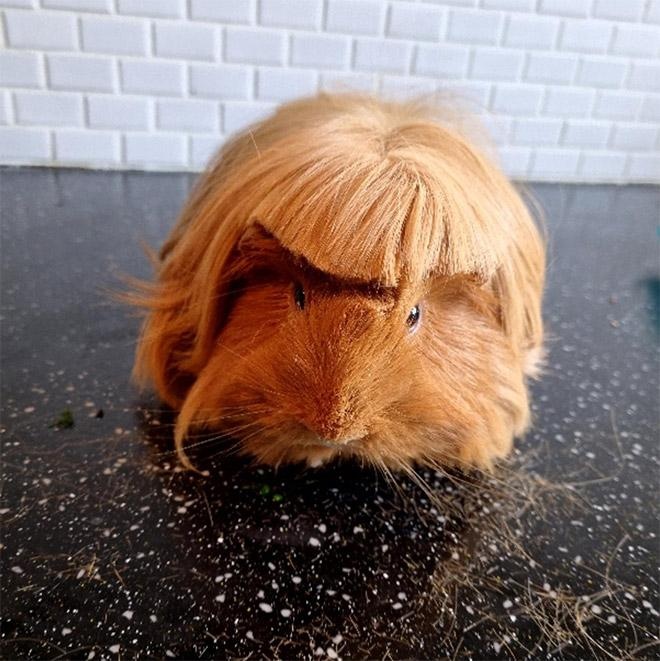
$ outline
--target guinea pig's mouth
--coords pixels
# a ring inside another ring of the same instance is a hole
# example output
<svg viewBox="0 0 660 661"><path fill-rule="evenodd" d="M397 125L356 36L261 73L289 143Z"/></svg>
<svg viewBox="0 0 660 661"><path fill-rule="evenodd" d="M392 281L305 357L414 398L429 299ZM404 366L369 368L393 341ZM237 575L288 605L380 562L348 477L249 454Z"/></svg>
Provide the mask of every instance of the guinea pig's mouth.
<svg viewBox="0 0 660 661"><path fill-rule="evenodd" d="M331 440L318 436L303 443L307 447L321 447L333 449L338 449L356 443L361 440L365 436L357 436L352 438L337 440Z"/></svg>

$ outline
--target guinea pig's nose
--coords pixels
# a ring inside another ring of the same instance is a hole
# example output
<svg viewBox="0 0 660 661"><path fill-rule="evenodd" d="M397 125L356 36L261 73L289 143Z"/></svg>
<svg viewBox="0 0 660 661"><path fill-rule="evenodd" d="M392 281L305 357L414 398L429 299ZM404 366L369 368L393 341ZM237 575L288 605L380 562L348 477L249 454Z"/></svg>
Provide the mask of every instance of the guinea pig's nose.
<svg viewBox="0 0 660 661"><path fill-rule="evenodd" d="M359 394L347 384L328 384L317 390L318 395L311 400L298 420L306 427L319 439L329 446L335 446L347 444L366 435Z"/></svg>
<svg viewBox="0 0 660 661"><path fill-rule="evenodd" d="M355 423L350 416L340 415L336 413L332 415L319 413L312 420L304 420L303 424L318 437L321 441L330 446L345 445L360 439L366 435L366 430L361 426Z"/></svg>

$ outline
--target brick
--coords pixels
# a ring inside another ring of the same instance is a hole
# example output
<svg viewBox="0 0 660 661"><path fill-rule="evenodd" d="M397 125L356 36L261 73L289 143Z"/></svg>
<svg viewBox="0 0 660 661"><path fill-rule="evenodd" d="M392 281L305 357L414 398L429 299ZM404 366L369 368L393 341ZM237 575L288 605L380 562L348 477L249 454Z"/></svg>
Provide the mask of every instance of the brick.
<svg viewBox="0 0 660 661"><path fill-rule="evenodd" d="M660 24L660 3L656 0L648 3L648 4L645 16L645 21L649 23L653 23Z"/></svg>
<svg viewBox="0 0 660 661"><path fill-rule="evenodd" d="M7 39L9 46L17 48L29 48L37 50L77 50L77 27L74 15L56 13L15 11L5 11Z"/></svg>
<svg viewBox="0 0 660 661"><path fill-rule="evenodd" d="M126 162L131 165L164 167L162 166L182 166L186 164L186 141L184 136L174 135L161 135L129 134L125 137L125 144Z"/></svg>
<svg viewBox="0 0 660 661"><path fill-rule="evenodd" d="M658 134L658 128L655 126L650 126L635 124L624 125L623 123L615 126L612 142L612 146L623 151L646 151L655 149L655 144Z"/></svg>
<svg viewBox="0 0 660 661"><path fill-rule="evenodd" d="M621 0L596 0L593 12L594 17L607 19L636 21L640 19L645 5L645 0L626 0L622 2Z"/></svg>
<svg viewBox="0 0 660 661"><path fill-rule="evenodd" d="M355 63L355 69L359 70L379 72L404 73L408 70L408 65L411 55L411 45L405 42L373 39L358 39L356 44Z"/></svg>
<svg viewBox="0 0 660 661"><path fill-rule="evenodd" d="M155 51L157 56L179 58L189 60L214 60L216 52L216 35L213 27L203 25L189 24L182 22L170 22L166 23L156 23L155 28Z"/></svg>
<svg viewBox="0 0 660 661"><path fill-rule="evenodd" d="M292 29L318 29L321 23L322 15L322 0L261 0L259 8L259 21L262 25L274 27L282 27Z"/></svg>
<svg viewBox="0 0 660 661"><path fill-rule="evenodd" d="M62 126L77 126L82 125L83 116L81 95L55 92L16 92L14 96L17 122L21 124L33 125Z"/></svg>
<svg viewBox="0 0 660 661"><path fill-rule="evenodd" d="M504 40L505 45L509 46L530 48L535 49L541 48L546 49L550 48L554 45L560 22L558 19L540 16L527 16L513 15L509 17Z"/></svg>
<svg viewBox="0 0 660 661"><path fill-rule="evenodd" d="M34 8L37 0L2 0L2 7L11 8L26 8L24 9Z"/></svg>
<svg viewBox="0 0 660 661"><path fill-rule="evenodd" d="M525 147L500 147L498 150L498 159L502 168L507 175L514 178L524 178L528 171L531 158L532 150Z"/></svg>
<svg viewBox="0 0 660 661"><path fill-rule="evenodd" d="M424 75L435 76L443 78L461 78L466 75L469 55L469 49L465 47L442 45L438 46L424 45L420 44L417 48L414 69L415 73Z"/></svg>
<svg viewBox="0 0 660 661"><path fill-rule="evenodd" d="M435 41L439 40L443 23L443 14L439 7L417 4L410 2L394 2L391 7L389 18L388 35L393 37Z"/></svg>
<svg viewBox="0 0 660 661"><path fill-rule="evenodd" d="M284 64L286 51L286 33L268 30L230 27L226 29L225 50L225 59L229 62L256 64Z"/></svg>
<svg viewBox="0 0 660 661"><path fill-rule="evenodd" d="M511 133L513 122L512 118L489 114L485 114L479 118L480 123L487 132L490 139L498 145L508 145L510 141L509 137Z"/></svg>
<svg viewBox="0 0 660 661"><path fill-rule="evenodd" d="M564 180L573 178L577 170L580 151L576 150L563 150L539 149L534 153L530 173L532 178L537 177L555 180Z"/></svg>
<svg viewBox="0 0 660 661"><path fill-rule="evenodd" d="M486 9L495 9L511 11L534 11L535 0L482 0L481 6Z"/></svg>
<svg viewBox="0 0 660 661"><path fill-rule="evenodd" d="M313 94L317 89L318 74L314 71L294 69L273 68L261 69L257 72L257 95L260 100L282 101Z"/></svg>
<svg viewBox="0 0 660 661"><path fill-rule="evenodd" d="M628 178L633 181L640 182L660 183L660 155L654 154L640 154L631 156L628 171Z"/></svg>
<svg viewBox="0 0 660 661"><path fill-rule="evenodd" d="M640 117L643 121L653 121L660 122L660 97L656 96L648 96L643 102Z"/></svg>
<svg viewBox="0 0 660 661"><path fill-rule="evenodd" d="M544 107L544 113L551 115L565 117L588 117L595 93L593 90L571 89L564 89L552 88L548 90Z"/></svg>
<svg viewBox="0 0 660 661"><path fill-rule="evenodd" d="M497 43L500 31L501 23L501 14L494 12L464 11L460 10L450 11L448 38L451 41L456 41L464 43L469 43L493 45Z"/></svg>
<svg viewBox="0 0 660 661"><path fill-rule="evenodd" d="M111 58L56 54L47 56L49 85L52 89L65 90L75 90L111 92L114 88L114 64Z"/></svg>
<svg viewBox="0 0 660 661"><path fill-rule="evenodd" d="M532 87L526 87L515 85L496 85L493 103L493 110L504 114L519 115L524 115L535 114L541 100L542 92L540 88Z"/></svg>
<svg viewBox="0 0 660 661"><path fill-rule="evenodd" d="M441 89L449 93L451 96L456 98L457 102L461 105L472 106L473 110L480 111L484 110L488 103L491 93L491 86L489 83L477 82L467 82L451 81L447 82L441 81Z"/></svg>
<svg viewBox="0 0 660 661"><path fill-rule="evenodd" d="M473 8L478 4L478 0L430 0L439 4L448 5L466 8Z"/></svg>
<svg viewBox="0 0 660 661"><path fill-rule="evenodd" d="M620 55L640 56L653 57L657 55L660 47L660 27L657 28L652 26L642 27L634 26L620 25L615 28L614 42L612 46L611 52Z"/></svg>
<svg viewBox="0 0 660 661"><path fill-rule="evenodd" d="M118 12L122 14L164 18L180 18L185 16L185 0L118 0Z"/></svg>
<svg viewBox="0 0 660 661"><path fill-rule="evenodd" d="M569 120L566 125L564 135L562 140L562 144L573 147L604 147L607 143L611 130L611 124L608 122L597 122L593 120Z"/></svg>
<svg viewBox="0 0 660 661"><path fill-rule="evenodd" d="M5 125L10 123L12 115L11 100L9 91L4 91L0 93L0 124ZM0 154L0 160L2 155Z"/></svg>
<svg viewBox="0 0 660 661"><path fill-rule="evenodd" d="M517 79L521 70L523 61L523 56L522 52L512 50L498 49L477 49L474 56L471 73L472 78L495 81L500 80L508 80L512 81Z"/></svg>
<svg viewBox="0 0 660 661"><path fill-rule="evenodd" d="M42 7L49 9L63 9L85 12L110 13L112 6L110 0L41 0Z"/></svg>
<svg viewBox="0 0 660 661"><path fill-rule="evenodd" d="M191 0L191 4L190 9L192 18L196 20L204 20L235 24L246 24L250 23L253 12L254 3L253 0Z"/></svg>
<svg viewBox="0 0 660 661"><path fill-rule="evenodd" d="M190 155L191 165L197 170L204 170L220 147L223 139L219 136L206 136L194 135L190 137Z"/></svg>
<svg viewBox="0 0 660 661"><path fill-rule="evenodd" d="M563 122L557 119L537 118L528 118L515 121L514 126L512 143L516 145L541 146L555 146L558 144Z"/></svg>
<svg viewBox="0 0 660 661"><path fill-rule="evenodd" d="M311 34L293 34L291 44L291 61L294 66L343 69L348 66L350 59L350 41L347 37Z"/></svg>
<svg viewBox="0 0 660 661"><path fill-rule="evenodd" d="M587 175L590 179L605 180L620 180L623 174L626 163L626 156L623 154L597 152L584 154L582 160L580 167L580 174Z"/></svg>
<svg viewBox="0 0 660 661"><path fill-rule="evenodd" d="M113 97L108 95L89 96L87 100L89 125L94 128L136 130L149 130L150 100L142 98L133 98L122 96Z"/></svg>
<svg viewBox="0 0 660 661"><path fill-rule="evenodd" d="M146 55L149 50L149 34L147 28L147 22L139 19L109 18L92 18L86 17L81 20L83 50L91 52L131 55Z"/></svg>
<svg viewBox="0 0 660 661"><path fill-rule="evenodd" d="M42 69L39 55L35 53L27 53L16 51L6 51L0 51L0 86L15 87L43 87L43 82Z"/></svg>
<svg viewBox="0 0 660 661"><path fill-rule="evenodd" d="M184 92L184 73L183 64L177 62L139 61L121 61L121 68L122 90L130 93L181 96Z"/></svg>
<svg viewBox="0 0 660 661"><path fill-rule="evenodd" d="M628 84L628 88L644 91L660 91L660 64L647 64L639 62L634 62L632 72Z"/></svg>
<svg viewBox="0 0 660 661"><path fill-rule="evenodd" d="M361 91L374 93L376 85L376 80L373 74L346 72L322 72L321 75L320 89L333 92L352 91Z"/></svg>
<svg viewBox="0 0 660 661"><path fill-rule="evenodd" d="M190 66L190 92L194 96L224 99L245 99L249 98L252 82L252 70L246 67L238 66L195 64Z"/></svg>
<svg viewBox="0 0 660 661"><path fill-rule="evenodd" d="M542 13L552 14L565 16L582 17L587 17L589 12L589 8L591 4L591 0L540 0L538 11Z"/></svg>
<svg viewBox="0 0 660 661"><path fill-rule="evenodd" d="M596 59L584 58L578 71L577 82L585 86L602 87L620 87L626 74L627 64L607 59Z"/></svg>
<svg viewBox="0 0 660 661"><path fill-rule="evenodd" d="M380 34L384 19L386 5L378 0L328 0L326 23L326 30L330 32L342 32L350 34L371 35Z"/></svg>
<svg viewBox="0 0 660 661"><path fill-rule="evenodd" d="M66 163L74 162L94 166L103 163L118 163L120 159L120 146L118 137L115 133L87 130L56 130L55 135L55 160Z"/></svg>
<svg viewBox="0 0 660 661"><path fill-rule="evenodd" d="M616 119L632 119L636 117L642 103L642 98L639 96L633 96L628 92L622 93L605 91L600 93L594 111L594 116L603 118Z"/></svg>
<svg viewBox="0 0 660 661"><path fill-rule="evenodd" d="M533 82L560 83L569 84L573 79L578 65L578 61L577 57L569 55L540 54L532 53L529 57L525 74L525 79Z"/></svg>
<svg viewBox="0 0 660 661"><path fill-rule="evenodd" d="M32 129L16 127L0 127L0 158L5 162L23 162L44 161L50 159L50 144L48 131L44 129Z"/></svg>
<svg viewBox="0 0 660 661"><path fill-rule="evenodd" d="M560 43L562 49L591 53L602 53L606 52L611 38L612 28L609 23L590 20L568 20L564 22L564 27Z"/></svg>
<svg viewBox="0 0 660 661"><path fill-rule="evenodd" d="M271 114L274 109L274 104L257 103L225 102L224 106L223 119L223 133L230 134L239 131Z"/></svg>
<svg viewBox="0 0 660 661"><path fill-rule="evenodd" d="M178 131L213 132L219 130L219 108L216 102L184 99L186 100L158 100L156 106L157 125L159 129Z"/></svg>
<svg viewBox="0 0 660 661"><path fill-rule="evenodd" d="M380 88L380 92L385 98L402 100L419 97L421 95L433 94L436 91L438 86L436 81L426 78L416 78L408 76L393 76L385 75L382 79Z"/></svg>

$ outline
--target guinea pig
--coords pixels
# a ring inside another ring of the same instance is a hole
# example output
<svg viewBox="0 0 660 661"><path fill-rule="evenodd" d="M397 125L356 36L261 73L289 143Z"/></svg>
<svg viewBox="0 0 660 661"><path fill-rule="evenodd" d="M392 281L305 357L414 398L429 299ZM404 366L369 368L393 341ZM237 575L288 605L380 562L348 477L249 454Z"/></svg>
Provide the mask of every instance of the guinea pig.
<svg viewBox="0 0 660 661"><path fill-rule="evenodd" d="M182 463L192 468L184 448L193 431L233 438L240 451L267 465L301 461L313 467L337 458L350 458L389 469L405 469L413 465L486 469L510 451L513 438L527 429L530 419L527 379L535 374L542 351L541 303L546 252L542 235L521 198L497 165L432 108L420 103L388 102L358 94L321 95L284 104L271 116L227 141L201 178L156 260L156 281L142 286L135 299L146 311L133 371L140 382L151 382L160 397L178 412L174 441Z"/></svg>

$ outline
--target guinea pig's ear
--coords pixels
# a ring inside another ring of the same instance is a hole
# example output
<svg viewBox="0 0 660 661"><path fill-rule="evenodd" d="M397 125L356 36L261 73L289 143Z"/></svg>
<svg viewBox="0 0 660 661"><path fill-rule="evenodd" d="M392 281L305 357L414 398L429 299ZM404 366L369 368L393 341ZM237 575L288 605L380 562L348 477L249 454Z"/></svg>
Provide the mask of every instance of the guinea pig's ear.
<svg viewBox="0 0 660 661"><path fill-rule="evenodd" d="M299 260L281 244L279 240L258 222L252 222L240 238L232 255L227 270L227 278L234 280L258 272L276 273L278 274L290 272L292 268Z"/></svg>
<svg viewBox="0 0 660 661"><path fill-rule="evenodd" d="M267 230L258 222L254 222L248 227L238 243L237 248L238 253L246 259L256 263L260 263L277 265L291 261L292 257L291 253L285 249L276 237Z"/></svg>
<svg viewBox="0 0 660 661"><path fill-rule="evenodd" d="M517 224L516 232L512 233L512 238L507 254L498 268L492 279L492 288L498 300L503 328L511 340L512 346L521 359L525 373L530 376L535 376L539 373L544 356L543 347L542 296L544 286L545 264L545 238L542 234L542 230L533 219L521 199L513 199L512 207Z"/></svg>

